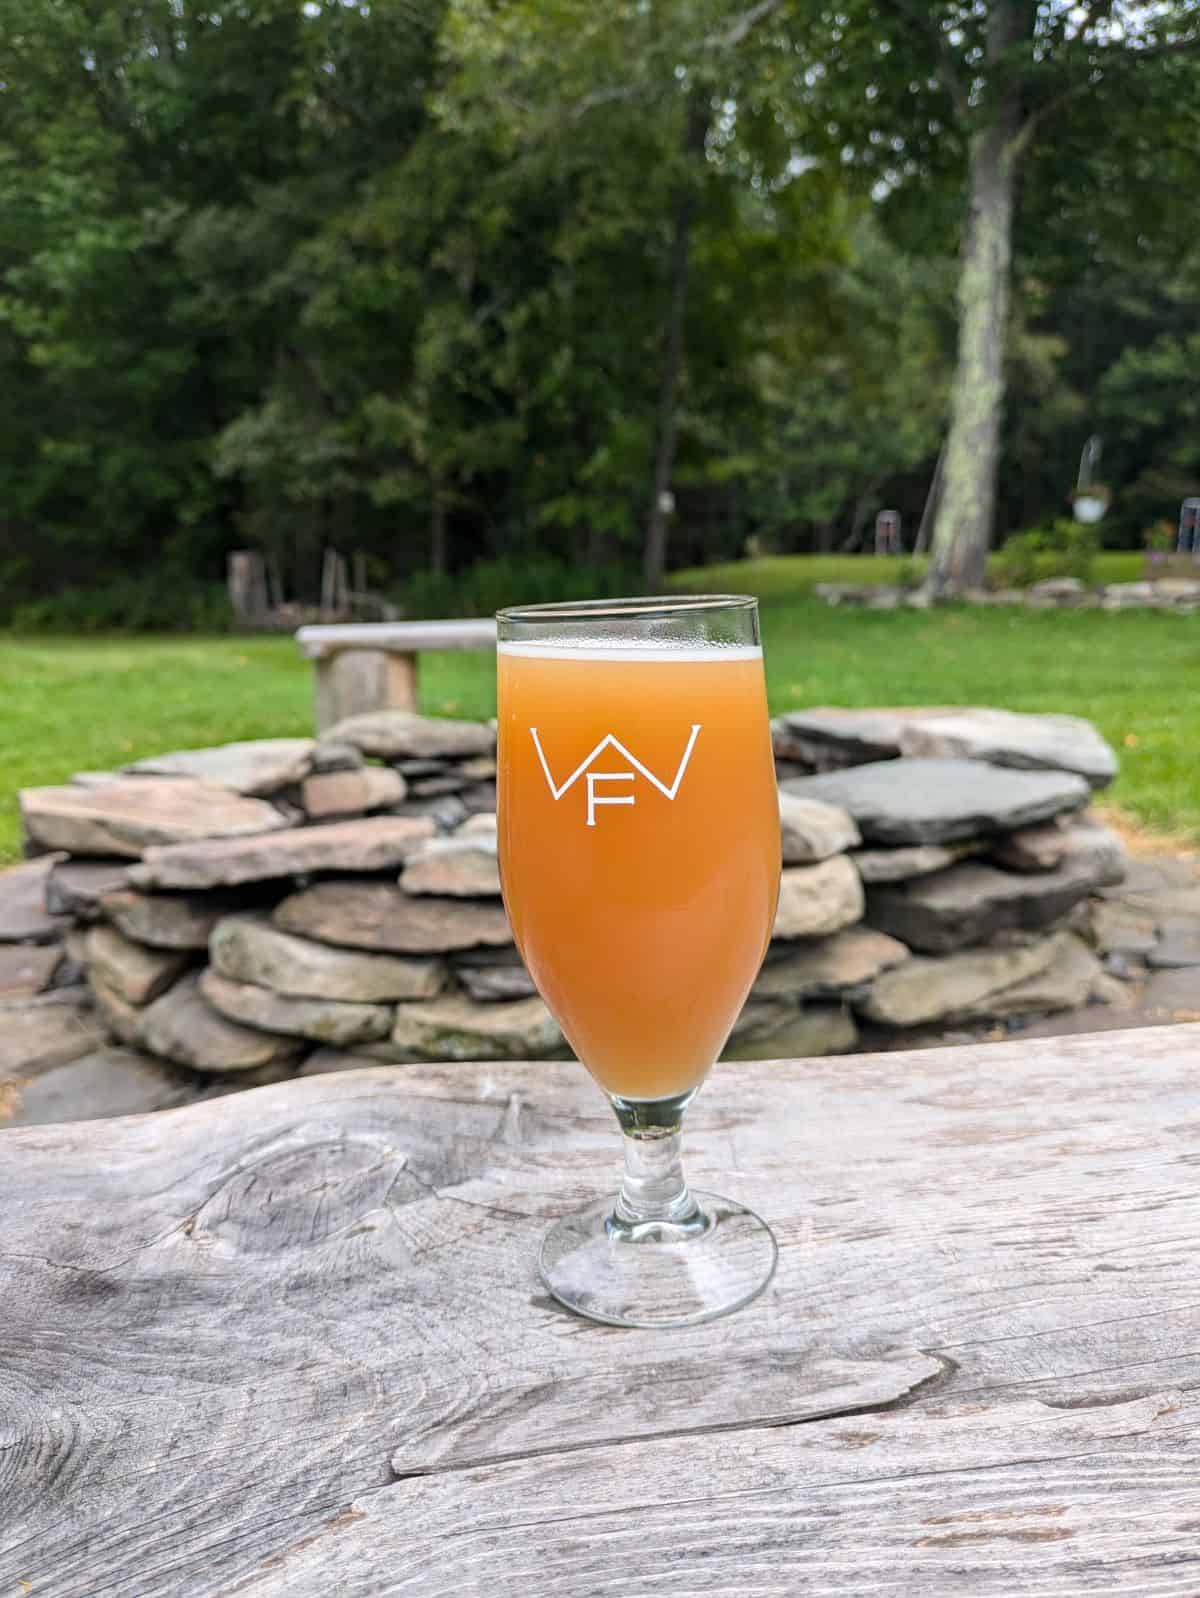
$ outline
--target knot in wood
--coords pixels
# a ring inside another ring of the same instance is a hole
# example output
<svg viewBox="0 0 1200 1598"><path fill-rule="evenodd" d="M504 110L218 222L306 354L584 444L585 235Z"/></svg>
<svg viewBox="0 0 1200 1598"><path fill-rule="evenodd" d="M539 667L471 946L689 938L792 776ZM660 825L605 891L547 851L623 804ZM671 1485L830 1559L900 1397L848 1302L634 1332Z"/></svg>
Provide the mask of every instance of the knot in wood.
<svg viewBox="0 0 1200 1598"><path fill-rule="evenodd" d="M217 1245L240 1254L279 1255L316 1248L332 1237L349 1233L391 1202L407 1203L426 1195L427 1186L406 1170L407 1154L380 1138L351 1134L335 1137L323 1135L274 1147L245 1158L196 1213L186 1232L198 1247Z"/></svg>

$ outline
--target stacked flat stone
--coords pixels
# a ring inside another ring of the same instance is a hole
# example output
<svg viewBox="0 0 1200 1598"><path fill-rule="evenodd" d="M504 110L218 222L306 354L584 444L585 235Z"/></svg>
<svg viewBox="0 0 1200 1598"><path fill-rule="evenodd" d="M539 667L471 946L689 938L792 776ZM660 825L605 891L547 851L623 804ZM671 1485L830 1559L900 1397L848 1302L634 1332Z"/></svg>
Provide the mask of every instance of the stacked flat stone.
<svg viewBox="0 0 1200 1598"><path fill-rule="evenodd" d="M500 901L495 828L495 732L487 725L386 712L349 718L321 740L273 740L168 754L61 788L26 791L21 805L30 844L59 851L53 860L21 869L44 872L45 896L85 926L75 949L96 1006L117 1041L198 1073L292 1071L318 1044L367 1048L383 1059L532 1056L563 1050L563 1042L518 961Z"/></svg>
<svg viewBox="0 0 1200 1598"><path fill-rule="evenodd" d="M1089 797L1116 775L1115 756L1090 723L1076 718L957 708L853 711L822 709L783 716L772 727L784 795L837 804L851 816L863 840L850 857L864 886L864 925L904 946L905 956L846 995L861 1023L887 1029L986 1023L1083 1006L1092 1000L1121 1002L1097 955L1087 903L1125 876L1125 855L1117 836L1086 813Z"/></svg>
<svg viewBox="0 0 1200 1598"><path fill-rule="evenodd" d="M346 720L321 739L270 740L176 753L21 795L31 860L0 876L0 1116L24 1122L159 1108L289 1075L373 1062L556 1057L568 1047L518 958L500 899L494 806L495 734L492 726L382 711ZM1103 981L1088 901L1123 870L1117 841L1083 813L1089 793L1116 769L1111 753L1086 722L984 711L811 712L774 723L784 851L779 909L769 956L730 1039L727 1058L835 1053L853 1048L863 1028L875 1033L1044 1013L1096 998Z"/></svg>
<svg viewBox="0 0 1200 1598"><path fill-rule="evenodd" d="M1073 576L1050 577L1022 589L975 589L958 596L963 603L985 606L1023 606L1034 609L1162 610L1190 615L1200 609L1200 576L1159 575L1147 580L1092 586ZM830 605L881 610L905 608L929 609L933 601L923 589L868 583L831 583L814 585L814 596Z"/></svg>

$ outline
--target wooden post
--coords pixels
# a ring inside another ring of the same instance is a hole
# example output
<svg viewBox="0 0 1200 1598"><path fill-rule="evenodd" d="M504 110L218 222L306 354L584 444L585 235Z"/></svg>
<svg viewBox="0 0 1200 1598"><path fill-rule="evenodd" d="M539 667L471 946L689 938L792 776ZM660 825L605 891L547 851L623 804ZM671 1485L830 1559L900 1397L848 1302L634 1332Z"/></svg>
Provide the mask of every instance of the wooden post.
<svg viewBox="0 0 1200 1598"><path fill-rule="evenodd" d="M384 658L383 705L390 709L418 710L418 666L419 656L415 654L403 654L387 653Z"/></svg>
<svg viewBox="0 0 1200 1598"><path fill-rule="evenodd" d="M336 556L333 550L327 548L323 553L320 598L320 610L323 618L331 619L334 614L336 579Z"/></svg>
<svg viewBox="0 0 1200 1598"><path fill-rule="evenodd" d="M238 623L245 625L259 625L265 617L267 606L266 581L263 556L255 551L244 550L231 552L227 561L227 589L232 610Z"/></svg>

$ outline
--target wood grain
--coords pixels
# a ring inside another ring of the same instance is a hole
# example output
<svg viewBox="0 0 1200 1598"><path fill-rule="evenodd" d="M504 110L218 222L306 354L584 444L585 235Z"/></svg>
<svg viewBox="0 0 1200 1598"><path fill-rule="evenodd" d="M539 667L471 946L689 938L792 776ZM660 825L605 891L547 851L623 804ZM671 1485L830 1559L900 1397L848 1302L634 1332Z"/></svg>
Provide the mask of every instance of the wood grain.
<svg viewBox="0 0 1200 1598"><path fill-rule="evenodd" d="M1197 1592L1200 1495L1183 1425L1200 1370L1198 1029L1181 1025L1126 1035L725 1067L690 1112L690 1172L700 1184L744 1199L773 1221L782 1249L772 1290L738 1317L678 1333L623 1332L563 1314L537 1287L533 1259L545 1221L613 1184L618 1149L609 1110L577 1065L384 1067L306 1078L156 1116L0 1133L0 1591L84 1598L428 1591L557 1594L670 1592ZM1003 1513L1043 1501L1068 1506L1049 1528L1071 1537L1005 1537ZM653 1577L638 1585L637 1551L653 1550Z"/></svg>
<svg viewBox="0 0 1200 1598"><path fill-rule="evenodd" d="M524 1598L642 1598L649 1593L797 1598L799 1594L892 1594L898 1598L1087 1597L1097 1592L1192 1597L1200 1586L1198 1401L1177 1392L1105 1407L1059 1412L1034 1402L981 1406L941 1405L761 1432L716 1433L568 1452L406 1481L370 1496L232 1590L243 1598L336 1592L340 1598Z"/></svg>

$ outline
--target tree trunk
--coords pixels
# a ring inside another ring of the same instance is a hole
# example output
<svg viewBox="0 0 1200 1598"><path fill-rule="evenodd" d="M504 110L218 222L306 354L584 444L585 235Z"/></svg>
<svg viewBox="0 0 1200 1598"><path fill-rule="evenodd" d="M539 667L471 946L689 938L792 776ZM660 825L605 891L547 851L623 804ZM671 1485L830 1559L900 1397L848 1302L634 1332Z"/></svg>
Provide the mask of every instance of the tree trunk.
<svg viewBox="0 0 1200 1598"><path fill-rule="evenodd" d="M957 363L952 387L950 427L946 441L940 497L934 520L929 585L934 595L954 595L983 583L992 529L1004 394L1004 362L1008 313L1014 192L1021 113L1019 80L1011 67L998 63L1024 34L1029 9L1023 0L993 0L988 25L987 58L991 71L991 117L971 139L969 158L969 209L958 284L959 324Z"/></svg>
<svg viewBox="0 0 1200 1598"><path fill-rule="evenodd" d="M445 575L447 568L447 519L445 502L435 484L432 497L430 528L430 569L433 574L439 576Z"/></svg>
<svg viewBox="0 0 1200 1598"><path fill-rule="evenodd" d="M691 226L697 182L696 164L704 158L709 115L708 97L698 91L688 103L682 147L683 171L672 201L673 229L666 336L656 417L656 448L644 551L644 577L648 593L660 587L666 561L669 514L666 503L674 463L677 429L677 393L684 360Z"/></svg>
<svg viewBox="0 0 1200 1598"><path fill-rule="evenodd" d="M858 550L863 540L869 518L871 507L877 501L879 485L873 482L860 494L856 497L852 516L850 533L839 549L841 553L850 553Z"/></svg>
<svg viewBox="0 0 1200 1598"><path fill-rule="evenodd" d="M927 553L934 519L941 497L946 449L946 442L944 438L937 456L934 470L924 506L913 550L913 555L921 555Z"/></svg>

